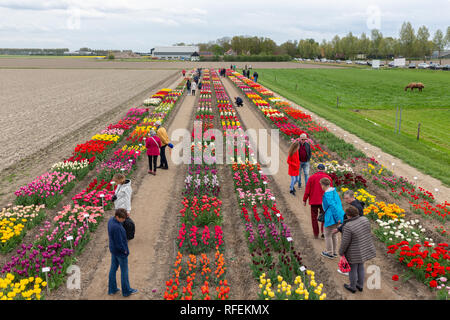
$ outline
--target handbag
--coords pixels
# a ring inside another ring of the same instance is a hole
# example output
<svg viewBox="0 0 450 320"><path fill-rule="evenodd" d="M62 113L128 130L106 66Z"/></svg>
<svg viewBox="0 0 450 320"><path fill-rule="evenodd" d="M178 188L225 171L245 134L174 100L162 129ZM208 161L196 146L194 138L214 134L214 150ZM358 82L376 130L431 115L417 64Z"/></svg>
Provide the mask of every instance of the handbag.
<svg viewBox="0 0 450 320"><path fill-rule="evenodd" d="M316 219L320 222L324 222L325 218L325 211L324 213L323 208L320 208L320 212L318 218Z"/></svg>
<svg viewBox="0 0 450 320"><path fill-rule="evenodd" d="M347 273L350 272L351 268L350 265L347 260L345 256L342 256L340 259L338 266L340 271L343 273Z"/></svg>

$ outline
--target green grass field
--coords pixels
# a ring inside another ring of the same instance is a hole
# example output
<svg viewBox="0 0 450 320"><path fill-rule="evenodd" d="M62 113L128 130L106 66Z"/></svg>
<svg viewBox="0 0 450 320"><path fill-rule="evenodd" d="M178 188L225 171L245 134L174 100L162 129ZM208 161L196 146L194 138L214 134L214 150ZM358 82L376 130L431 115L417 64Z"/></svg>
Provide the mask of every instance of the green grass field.
<svg viewBox="0 0 450 320"><path fill-rule="evenodd" d="M426 70L391 69L379 70L347 68L343 69L258 69L260 83L321 116L387 152L401 159L425 173L435 177L450 187L450 89L450 72ZM411 82L422 82L425 86L424 92L405 92L404 87ZM402 116L401 135L395 133L396 106L403 108ZM421 125L421 139L417 141L417 130L419 121ZM335 106L339 95L339 108Z"/></svg>

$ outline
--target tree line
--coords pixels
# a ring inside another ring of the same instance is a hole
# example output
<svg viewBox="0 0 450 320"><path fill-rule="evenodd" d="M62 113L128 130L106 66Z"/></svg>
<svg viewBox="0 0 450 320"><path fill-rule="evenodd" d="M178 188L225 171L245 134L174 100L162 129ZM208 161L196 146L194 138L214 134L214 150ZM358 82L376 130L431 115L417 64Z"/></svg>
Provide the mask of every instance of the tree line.
<svg viewBox="0 0 450 320"><path fill-rule="evenodd" d="M431 55L433 51L438 51L439 55L446 47L450 46L450 27L447 27L446 34L437 29L432 38L427 26L420 26L416 32L410 22L403 22L398 38L386 37L377 29L372 30L370 34L362 33L359 37L350 32L344 37L335 36L331 41L323 40L320 44L314 39L289 40L278 46L271 38L251 36L243 36L225 37L206 43L198 43L199 50L210 52L215 56L221 56L231 49L237 55L286 55L293 57L309 58L346 59L354 59L361 55L370 58L384 59L402 56L406 58L418 58L425 59Z"/></svg>

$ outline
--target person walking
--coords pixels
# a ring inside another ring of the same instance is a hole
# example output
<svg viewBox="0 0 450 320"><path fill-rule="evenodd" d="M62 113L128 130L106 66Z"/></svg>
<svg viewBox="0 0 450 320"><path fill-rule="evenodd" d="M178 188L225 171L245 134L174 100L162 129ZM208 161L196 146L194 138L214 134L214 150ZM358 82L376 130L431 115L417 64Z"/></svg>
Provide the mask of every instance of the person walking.
<svg viewBox="0 0 450 320"><path fill-rule="evenodd" d="M318 171L311 176L306 184L305 190L303 198L303 203L305 207L309 198L309 204L311 208L311 219L314 237L317 240L319 236L319 229L318 218L319 212L323 212L322 203L324 192L319 181L325 177L331 181L331 186L333 186L331 177L325 173L325 167L322 163L317 166ZM321 238L324 238L324 223L322 220L321 225Z"/></svg>
<svg viewBox="0 0 450 320"><path fill-rule="evenodd" d="M259 76L257 72L255 70L254 74L253 72L254 82L257 82L258 78L258 76Z"/></svg>
<svg viewBox="0 0 450 320"><path fill-rule="evenodd" d="M151 130L149 134L149 136L146 140L146 145L147 153L149 164L149 169L148 173L156 176L157 162L158 157L160 154L161 142L160 138L156 135L156 131L152 130Z"/></svg>
<svg viewBox="0 0 450 320"><path fill-rule="evenodd" d="M197 87L197 82L193 82L191 86L191 93L194 97L196 93L195 94Z"/></svg>
<svg viewBox="0 0 450 320"><path fill-rule="evenodd" d="M376 250L373 241L370 222L365 216L360 216L358 211L354 206L350 206L345 210L348 220L343 229L342 239L338 254L346 258L350 266L349 278L350 284L344 284L345 289L346 289L354 294L358 289L361 293L363 291L365 274L364 271L364 263L367 261L376 257Z"/></svg>
<svg viewBox="0 0 450 320"><path fill-rule="evenodd" d="M298 173L300 168L300 163L298 151L299 145L298 141L296 141L291 144L288 154L287 162L289 166L288 173L291 178L290 191L291 194L295 196L296 191L295 189L295 185L297 181L298 177Z"/></svg>
<svg viewBox="0 0 450 320"><path fill-rule="evenodd" d="M304 133L300 135L299 157L300 161L300 167L298 179L298 187L300 190L302 184L301 179L301 172L303 171L305 183L305 187L306 185L309 177L310 165L310 161L312 153L311 154L311 149L310 145L307 141L307 135Z"/></svg>
<svg viewBox="0 0 450 320"><path fill-rule="evenodd" d="M189 96L191 93L191 82L189 78L186 83L187 93Z"/></svg>
<svg viewBox="0 0 450 320"><path fill-rule="evenodd" d="M323 178L319 181L324 192L322 201L322 205L324 212L324 234L326 245L326 250L321 253L322 256L333 259L337 257L337 235L336 231L337 225L344 221L344 212L341 201L337 192L335 188L331 187L331 180L327 178Z"/></svg>
<svg viewBox="0 0 450 320"><path fill-rule="evenodd" d="M111 263L108 282L108 295L114 295L121 290L117 286L116 276L117 270L120 266L121 272L121 276L122 296L127 297L138 292L138 290L130 287L128 272L128 260L129 252L126 234L126 232L122 224L125 220L127 216L127 211L124 209L117 209L115 212L115 216L110 218L108 222L108 227L109 247L111 255Z"/></svg>
<svg viewBox="0 0 450 320"><path fill-rule="evenodd" d="M170 142L166 129L163 127L161 127L161 121L157 121L155 124L156 128L156 133L159 138L161 143L160 152L160 158L161 156L160 164L159 168L166 170L168 170L168 164L165 152L166 147L168 146L173 149L173 145Z"/></svg>

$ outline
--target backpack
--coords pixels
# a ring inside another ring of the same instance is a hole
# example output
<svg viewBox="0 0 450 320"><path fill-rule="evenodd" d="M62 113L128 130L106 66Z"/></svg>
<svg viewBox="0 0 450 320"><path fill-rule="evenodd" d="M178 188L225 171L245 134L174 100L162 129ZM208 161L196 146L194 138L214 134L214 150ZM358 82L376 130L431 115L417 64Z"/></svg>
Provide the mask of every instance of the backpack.
<svg viewBox="0 0 450 320"><path fill-rule="evenodd" d="M123 226L126 232L127 240L130 240L134 238L135 232L135 224L131 218L127 217L125 221L123 222Z"/></svg>

